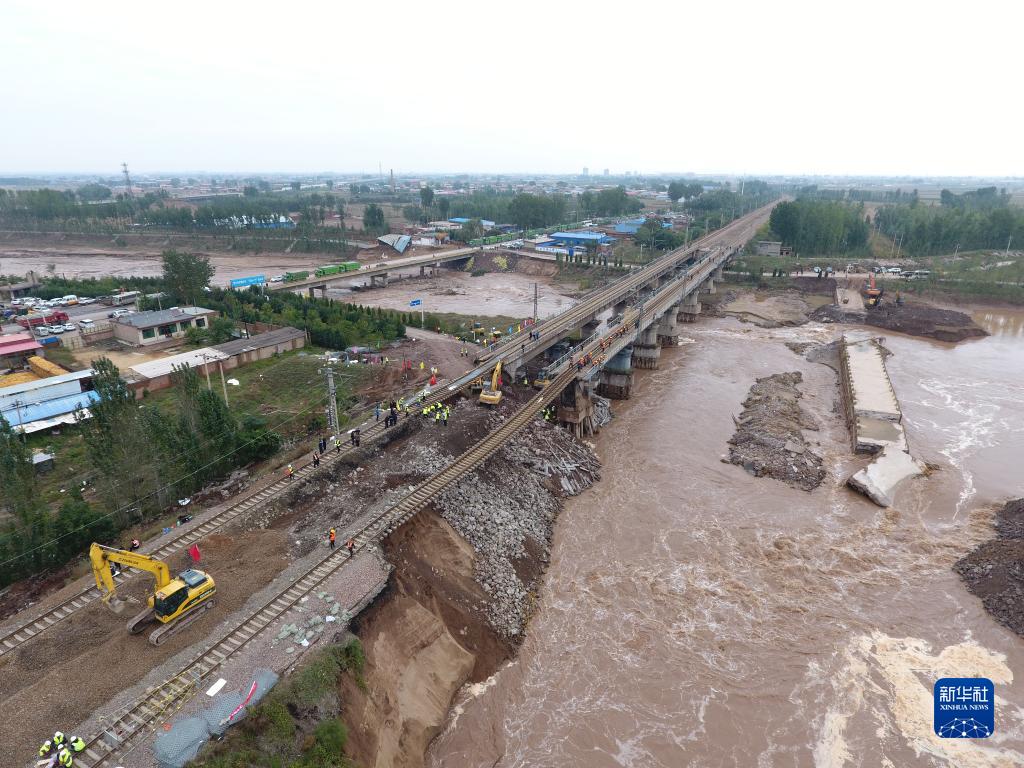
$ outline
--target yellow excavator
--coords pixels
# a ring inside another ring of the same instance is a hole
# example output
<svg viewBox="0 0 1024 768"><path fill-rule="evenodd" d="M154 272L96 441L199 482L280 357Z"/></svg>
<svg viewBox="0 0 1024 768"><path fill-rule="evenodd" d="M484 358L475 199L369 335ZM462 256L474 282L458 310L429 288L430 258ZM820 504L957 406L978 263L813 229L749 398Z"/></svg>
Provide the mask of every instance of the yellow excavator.
<svg viewBox="0 0 1024 768"><path fill-rule="evenodd" d="M162 625L149 635L150 643L157 645L198 618L213 606L216 587L213 578L206 572L196 569L187 569L172 580L167 564L145 554L117 549L93 543L90 549L90 559L93 573L104 603L117 614L123 612L126 603L116 596L116 585L111 567L113 563L152 573L155 579L155 589L148 599L148 607L126 623L130 634L142 633L149 624L155 621Z"/></svg>
<svg viewBox="0 0 1024 768"><path fill-rule="evenodd" d="M500 360L494 369L491 380L490 385L483 388L479 397L479 404L484 405L496 406L502 401L503 394L500 388L501 382L501 376L502 364Z"/></svg>

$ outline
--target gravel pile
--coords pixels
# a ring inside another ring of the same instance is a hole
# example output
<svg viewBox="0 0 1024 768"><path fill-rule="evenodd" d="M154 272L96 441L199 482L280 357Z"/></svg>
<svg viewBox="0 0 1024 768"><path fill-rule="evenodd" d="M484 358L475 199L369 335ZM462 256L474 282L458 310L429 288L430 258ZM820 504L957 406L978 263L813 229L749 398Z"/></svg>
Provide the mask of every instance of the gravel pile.
<svg viewBox="0 0 1024 768"><path fill-rule="evenodd" d="M442 517L471 544L478 556L475 577L491 599L487 611L488 621L497 632L509 638L520 636L528 617L529 595L534 580L524 584L516 568L516 563L526 558L541 562L548 561L553 522L560 507L559 496L577 493L599 479L599 465L595 454L563 430L541 424L533 424L489 462L483 470L464 479L438 497L435 504Z"/></svg>
<svg viewBox="0 0 1024 768"><path fill-rule="evenodd" d="M744 410L736 421L737 429L730 441L730 449L727 461L740 466L757 477L766 476L780 480L794 487L809 491L819 486L825 477L822 458L808 449L801 430L817 430L817 424L808 412L801 407L799 400L802 396L797 386L802 380L801 372L787 372L758 379L743 404Z"/></svg>
<svg viewBox="0 0 1024 768"><path fill-rule="evenodd" d="M996 538L983 543L957 562L953 568L961 577L969 591L981 599L984 607L996 620L1019 635L1024 637L1024 547L1024 498L1007 502L997 513L995 524Z"/></svg>

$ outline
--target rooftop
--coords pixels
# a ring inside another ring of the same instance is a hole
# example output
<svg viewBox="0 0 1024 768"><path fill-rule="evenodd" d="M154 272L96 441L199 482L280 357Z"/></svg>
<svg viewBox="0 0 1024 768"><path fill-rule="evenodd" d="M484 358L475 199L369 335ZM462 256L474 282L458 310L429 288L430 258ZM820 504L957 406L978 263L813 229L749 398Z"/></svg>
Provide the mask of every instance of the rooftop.
<svg viewBox="0 0 1024 768"><path fill-rule="evenodd" d="M147 380L170 374L175 366L187 365L194 368L201 366L208 362L228 359L229 355L212 347L206 347L194 350L132 366L130 370Z"/></svg>
<svg viewBox="0 0 1024 768"><path fill-rule="evenodd" d="M99 399L99 394L92 390L36 402L21 402L5 404L0 412L13 428L39 420L48 419L73 412L78 408L87 408L94 402Z"/></svg>
<svg viewBox="0 0 1024 768"><path fill-rule="evenodd" d="M235 339L225 343L213 346L212 349L229 356L252 350L259 349L290 341L297 338L304 338L304 331L291 327L277 329L246 338Z"/></svg>
<svg viewBox="0 0 1024 768"><path fill-rule="evenodd" d="M175 307L165 310L159 310L139 312L117 318L114 322L142 329L163 325L200 316L216 314L215 310L198 307Z"/></svg>
<svg viewBox="0 0 1024 768"><path fill-rule="evenodd" d="M92 377L93 373L91 369L83 370L26 382L12 386L0 388L0 401L7 397L25 395L31 397L31 392L47 387L72 381L76 381Z"/></svg>

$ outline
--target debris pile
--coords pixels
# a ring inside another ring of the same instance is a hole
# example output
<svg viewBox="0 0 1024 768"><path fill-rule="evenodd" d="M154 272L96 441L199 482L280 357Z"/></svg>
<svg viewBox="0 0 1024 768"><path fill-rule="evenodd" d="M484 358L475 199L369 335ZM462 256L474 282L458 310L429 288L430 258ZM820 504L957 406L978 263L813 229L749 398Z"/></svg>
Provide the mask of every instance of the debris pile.
<svg viewBox="0 0 1024 768"><path fill-rule="evenodd" d="M506 637L520 637L528 616L529 594L534 578L521 579L519 572L536 569L517 568L525 559L547 563L554 519L559 509L558 495L578 493L599 478L598 459L587 447L577 442L565 431L534 423L522 433L479 472L464 479L440 495L435 502L438 512L473 548L477 554L474 577L491 599L487 608L487 619L495 630Z"/></svg>
<svg viewBox="0 0 1024 768"><path fill-rule="evenodd" d="M1019 635L1024 637L1024 568L1021 564L1024 560L1024 498L1008 502L995 516L996 538L983 543L956 563L954 569L964 581L969 591L980 598L985 609L999 622Z"/></svg>
<svg viewBox="0 0 1024 768"><path fill-rule="evenodd" d="M729 441L730 449L727 463L736 464L757 477L766 476L782 481L794 487L809 491L820 485L825 476L822 458L809 450L801 430L817 430L817 423L798 402L802 395L796 386L803 381L801 372L788 372L757 379L743 405L745 409L736 421L737 430Z"/></svg>
<svg viewBox="0 0 1024 768"><path fill-rule="evenodd" d="M942 309L925 304L908 301L901 305L884 301L881 305L870 310L865 315L846 311L840 306L835 304L822 306L812 312L809 319L824 323L844 323L863 324L916 336L930 337L941 341L954 342L988 335L984 330L973 322L969 315L959 311Z"/></svg>
<svg viewBox="0 0 1024 768"><path fill-rule="evenodd" d="M316 592L316 596L324 605L309 604L309 596L302 598L299 605L295 610L301 613L313 611L310 617L300 622L285 624L278 633L276 640L290 640L294 645L285 648L285 653L293 653L296 646L307 647L318 639L321 633L328 629L346 627L353 617L328 592Z"/></svg>

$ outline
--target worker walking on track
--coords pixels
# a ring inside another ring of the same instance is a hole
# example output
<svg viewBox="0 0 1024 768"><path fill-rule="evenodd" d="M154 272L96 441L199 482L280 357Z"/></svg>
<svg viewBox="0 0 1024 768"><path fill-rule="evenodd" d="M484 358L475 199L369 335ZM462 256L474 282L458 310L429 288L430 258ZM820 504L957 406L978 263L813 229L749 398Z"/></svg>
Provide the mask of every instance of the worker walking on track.
<svg viewBox="0 0 1024 768"><path fill-rule="evenodd" d="M354 538L350 538L346 543L346 548L348 551L349 557L352 557L354 554L354 549L355 545Z"/></svg>
<svg viewBox="0 0 1024 768"><path fill-rule="evenodd" d="M294 470L293 466L290 462L286 468L286 473L287 479L292 480L294 475Z"/></svg>
<svg viewBox="0 0 1024 768"><path fill-rule="evenodd" d="M331 550L335 549L336 543L336 529L332 527L329 532L329 544Z"/></svg>

